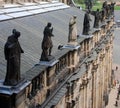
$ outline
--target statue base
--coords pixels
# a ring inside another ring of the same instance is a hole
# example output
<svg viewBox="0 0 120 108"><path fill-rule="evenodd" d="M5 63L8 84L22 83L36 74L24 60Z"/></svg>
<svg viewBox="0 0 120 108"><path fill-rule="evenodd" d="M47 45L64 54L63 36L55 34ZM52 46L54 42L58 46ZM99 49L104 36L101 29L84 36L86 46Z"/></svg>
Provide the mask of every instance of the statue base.
<svg viewBox="0 0 120 108"><path fill-rule="evenodd" d="M78 44L78 42L74 41L72 42L68 42L68 45L77 46Z"/></svg>
<svg viewBox="0 0 120 108"><path fill-rule="evenodd" d="M27 81L25 79L23 80L15 86L9 86L3 85L4 80L0 80L0 107L3 108L14 108L12 107L17 108L25 108L25 102L26 88L30 83L31 82Z"/></svg>
<svg viewBox="0 0 120 108"><path fill-rule="evenodd" d="M38 63L41 65L50 66L50 67L57 63L59 61L57 60L52 56L50 56L49 59L49 61L42 61L42 60Z"/></svg>
<svg viewBox="0 0 120 108"><path fill-rule="evenodd" d="M49 55L46 57L42 52L41 56L40 61L52 61L50 60L54 59L54 57L50 55Z"/></svg>
<svg viewBox="0 0 120 108"><path fill-rule="evenodd" d="M16 85L14 86L12 86L8 85L10 86L2 84L5 82L2 80L0 80L0 94L7 94L12 95L14 93L18 93L24 88L31 83L29 82L24 79Z"/></svg>
<svg viewBox="0 0 120 108"><path fill-rule="evenodd" d="M80 48L80 45L76 44L77 45L68 44L66 46L65 44L62 48L73 50L78 50L76 49Z"/></svg>
<svg viewBox="0 0 120 108"><path fill-rule="evenodd" d="M21 83L19 82L23 82L24 78L21 78L19 81L13 80L8 81L4 81L3 85L8 86L15 86L19 84Z"/></svg>
<svg viewBox="0 0 120 108"><path fill-rule="evenodd" d="M96 32L101 30L101 28L93 28L93 31Z"/></svg>
<svg viewBox="0 0 120 108"><path fill-rule="evenodd" d="M80 37L88 38L92 38L94 36L91 34L85 35L81 34Z"/></svg>

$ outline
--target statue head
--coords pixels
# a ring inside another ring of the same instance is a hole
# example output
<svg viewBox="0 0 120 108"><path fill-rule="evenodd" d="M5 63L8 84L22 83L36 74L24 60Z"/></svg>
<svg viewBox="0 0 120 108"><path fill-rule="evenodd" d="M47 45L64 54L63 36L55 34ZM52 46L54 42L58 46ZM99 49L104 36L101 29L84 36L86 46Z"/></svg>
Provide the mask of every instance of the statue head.
<svg viewBox="0 0 120 108"><path fill-rule="evenodd" d="M50 26L52 25L49 21L47 25L48 27L52 27Z"/></svg>
<svg viewBox="0 0 120 108"><path fill-rule="evenodd" d="M21 37L20 36L20 32L15 29L13 29L12 32L15 38Z"/></svg>
<svg viewBox="0 0 120 108"><path fill-rule="evenodd" d="M16 31L16 29L13 29L12 32L14 35Z"/></svg>

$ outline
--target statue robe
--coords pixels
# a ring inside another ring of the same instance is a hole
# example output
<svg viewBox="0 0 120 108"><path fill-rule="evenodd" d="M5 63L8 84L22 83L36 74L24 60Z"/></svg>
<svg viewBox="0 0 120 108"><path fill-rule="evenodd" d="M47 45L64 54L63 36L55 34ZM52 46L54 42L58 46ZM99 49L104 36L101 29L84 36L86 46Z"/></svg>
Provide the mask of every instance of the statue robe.
<svg viewBox="0 0 120 108"><path fill-rule="evenodd" d="M77 40L77 29L76 20L73 18L71 18L69 24L69 31L68 42L72 42Z"/></svg>
<svg viewBox="0 0 120 108"><path fill-rule="evenodd" d="M88 35L90 30L90 21L91 21L90 17L88 13L85 13L83 25L83 35Z"/></svg>
<svg viewBox="0 0 120 108"><path fill-rule="evenodd" d="M7 71L5 80L4 85L16 85L20 79L20 56L22 52L23 54L23 51L19 43L18 39L15 38L13 34L12 36L9 36L4 48L5 58L7 61Z"/></svg>

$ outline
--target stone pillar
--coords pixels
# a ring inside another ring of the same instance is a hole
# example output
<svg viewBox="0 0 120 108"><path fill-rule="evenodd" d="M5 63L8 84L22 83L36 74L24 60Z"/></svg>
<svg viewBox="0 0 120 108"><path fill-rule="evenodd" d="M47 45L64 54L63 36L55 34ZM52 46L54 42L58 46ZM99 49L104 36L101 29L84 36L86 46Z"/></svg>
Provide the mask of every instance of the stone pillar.
<svg viewBox="0 0 120 108"><path fill-rule="evenodd" d="M79 104L79 108L84 108L84 87L82 83L80 85L80 93Z"/></svg>
<svg viewBox="0 0 120 108"><path fill-rule="evenodd" d="M94 70L92 70L92 84L91 97L91 108L94 108Z"/></svg>
<svg viewBox="0 0 120 108"><path fill-rule="evenodd" d="M106 74L107 79L106 77L107 82L106 80L107 84L106 86L107 88L107 94L109 91L109 70L110 72L109 63L110 65L109 56L109 43L106 48L106 70L107 76Z"/></svg>
<svg viewBox="0 0 120 108"><path fill-rule="evenodd" d="M102 73L103 77L103 83L102 96L102 107L106 107L105 106L104 96L106 92L106 72L105 68L107 67L105 67L106 65L105 61L106 63L105 58L104 56L106 55L102 54L103 62L102 69L103 67L103 75ZM103 51L103 53L104 53L104 52Z"/></svg>
<svg viewBox="0 0 120 108"><path fill-rule="evenodd" d="M87 90L88 82L87 73L83 76L82 80L83 92L83 107L81 108L87 108L87 98L88 100L87 95Z"/></svg>
<svg viewBox="0 0 120 108"><path fill-rule="evenodd" d="M69 43L69 44L63 46L63 49L67 49L71 50L69 61L70 63L69 62L70 66L71 67L76 68L79 62L80 56L79 55L80 45L74 45Z"/></svg>
<svg viewBox="0 0 120 108"><path fill-rule="evenodd" d="M92 70L92 75L93 79L92 86L92 93L93 91L92 95L93 97L92 102L93 100L92 104L92 108L98 108L96 106L97 98L96 100L96 95L97 87L96 89L97 84L96 86L97 80L97 70L98 66L97 61L94 61L93 67Z"/></svg>
<svg viewBox="0 0 120 108"><path fill-rule="evenodd" d="M89 66L89 68L87 72L88 72L88 78L87 91L87 102L86 100L87 107L85 108L92 108L91 105L92 99L91 95L92 89L92 74L91 73L92 63L90 63Z"/></svg>
<svg viewBox="0 0 120 108"><path fill-rule="evenodd" d="M96 84L96 90L97 88L96 95L96 108L99 108L99 104L100 96L100 79L101 81L100 74L100 64L98 64L98 68L96 74L97 74L96 77L96 81L97 79Z"/></svg>
<svg viewBox="0 0 120 108"><path fill-rule="evenodd" d="M99 80L98 91L99 89L98 94L98 108L102 108L100 107L101 105L101 90L102 86L101 88L102 84L101 81L102 81L101 68L101 61L99 64Z"/></svg>
<svg viewBox="0 0 120 108"><path fill-rule="evenodd" d="M96 92L97 90L96 85L97 79L96 78L97 70L95 70L94 77L94 108L98 108L96 106L96 100L97 102L96 97Z"/></svg>
<svg viewBox="0 0 120 108"><path fill-rule="evenodd" d="M46 74L47 72L45 70L44 75L44 83L45 89L47 86L47 75Z"/></svg>

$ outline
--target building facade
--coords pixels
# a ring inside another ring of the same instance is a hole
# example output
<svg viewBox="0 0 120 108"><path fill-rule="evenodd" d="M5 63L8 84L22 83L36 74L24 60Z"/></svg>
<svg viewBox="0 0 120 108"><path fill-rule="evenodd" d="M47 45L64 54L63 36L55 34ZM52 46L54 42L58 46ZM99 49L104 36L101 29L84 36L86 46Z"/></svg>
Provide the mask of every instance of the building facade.
<svg viewBox="0 0 120 108"><path fill-rule="evenodd" d="M91 37L87 37L87 38L80 37L80 44L78 40L78 42L80 47L76 47L71 49L67 48L66 47L60 50L57 55L59 54L58 62L52 66L49 66L40 72L40 74L33 79L31 79L31 83L26 89L26 105L37 105L41 107L39 108L106 108L104 107L108 104L109 98L109 93L111 89L112 83L112 58L113 42L114 36L113 34L114 28L113 26L114 22L112 17L110 20L105 23L107 24L102 25L100 29L94 31ZM33 70L28 71L28 73L36 71L34 69L35 69L39 67L41 70L41 66L35 66Z"/></svg>
<svg viewBox="0 0 120 108"><path fill-rule="evenodd" d="M2 102L0 105L4 104L4 108L106 108L104 107L108 104L109 98L109 93L111 89L112 85L112 61L114 33L114 19L115 18L111 17L108 19L106 19L104 23L102 23L99 29L94 29L92 30L92 34L87 36L79 35L78 39L77 40L77 44L73 45L67 43L60 48L53 56L55 57L55 60L46 65L47 64L42 64L40 63L36 65L28 71L25 73L25 77L28 83L27 84L23 89L18 92L16 92L11 95L6 95L5 93L1 93L0 96L0 101Z"/></svg>

